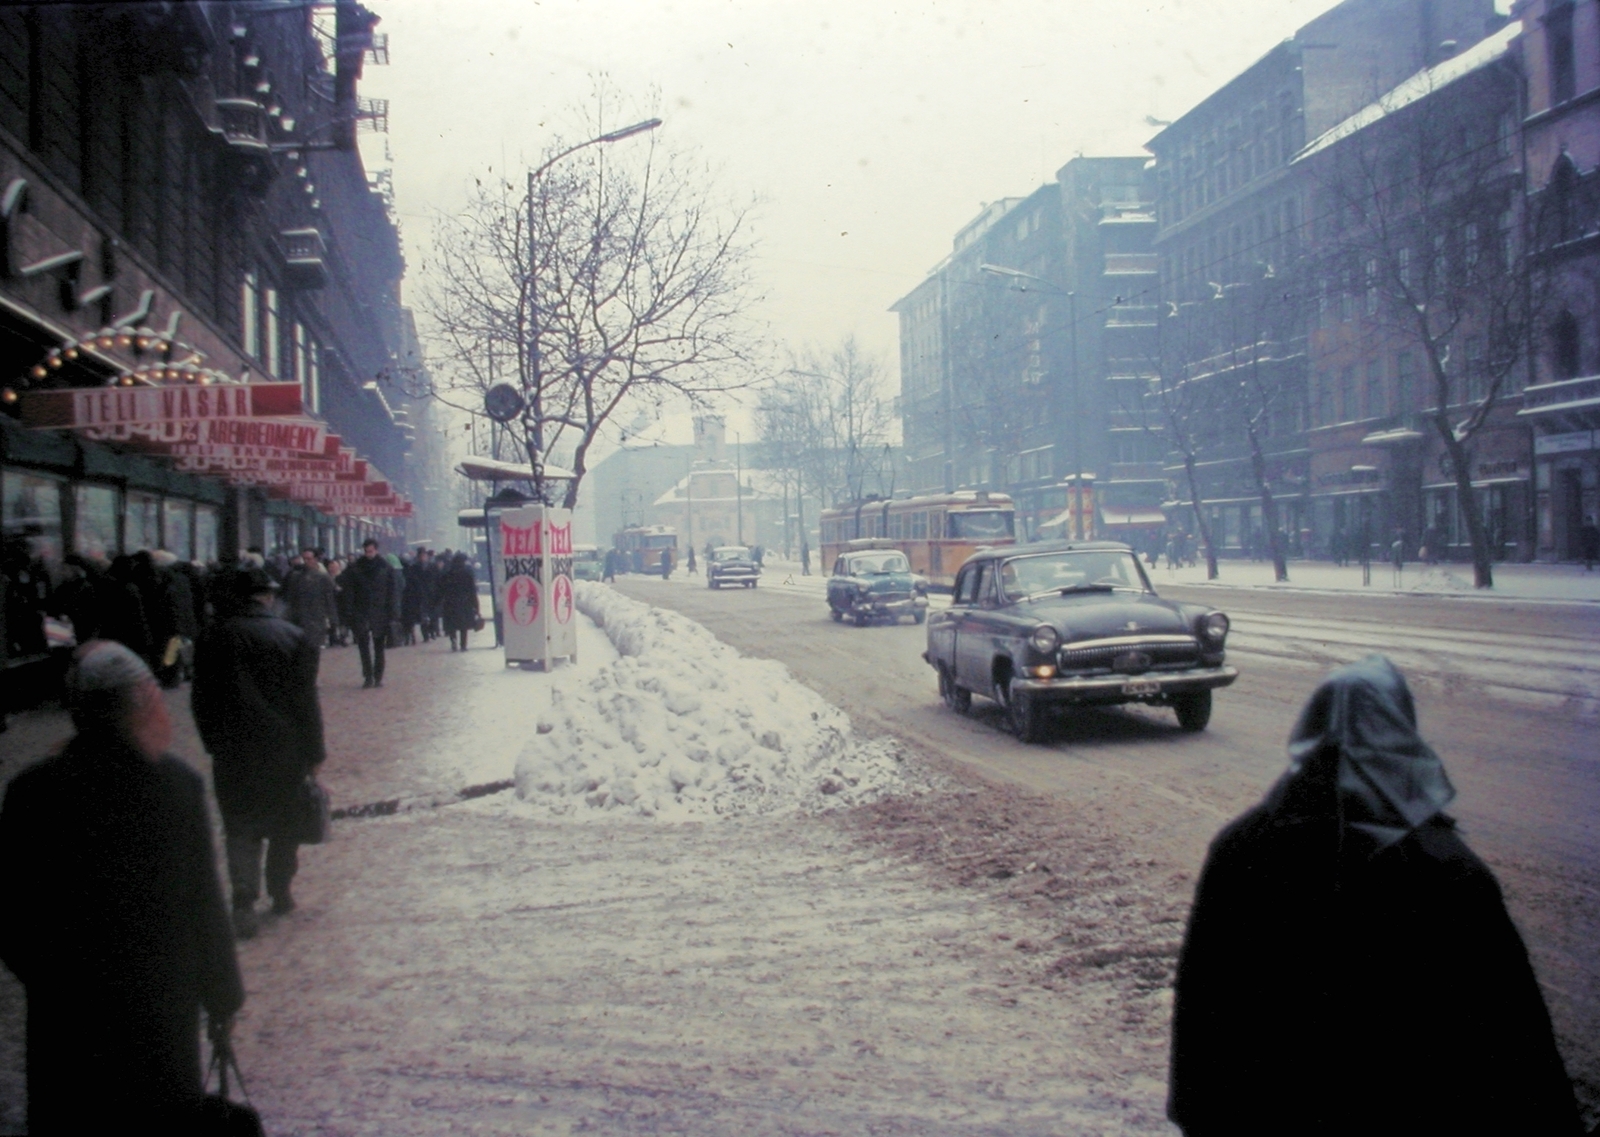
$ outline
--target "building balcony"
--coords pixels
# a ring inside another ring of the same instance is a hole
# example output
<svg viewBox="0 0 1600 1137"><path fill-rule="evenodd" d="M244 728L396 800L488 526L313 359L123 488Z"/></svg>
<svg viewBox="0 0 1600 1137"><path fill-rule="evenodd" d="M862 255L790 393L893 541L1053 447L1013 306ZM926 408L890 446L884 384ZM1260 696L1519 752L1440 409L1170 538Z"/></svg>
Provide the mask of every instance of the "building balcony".
<svg viewBox="0 0 1600 1137"><path fill-rule="evenodd" d="M326 263L326 246L319 229L313 227L279 231L286 281L289 287L302 290L322 289L329 281Z"/></svg>
<svg viewBox="0 0 1600 1137"><path fill-rule="evenodd" d="M263 194L274 178L275 172L268 135L268 119L264 105L254 100L238 98L215 99L216 124L210 128L223 144L225 176L230 186L251 195Z"/></svg>
<svg viewBox="0 0 1600 1137"><path fill-rule="evenodd" d="M1104 273L1109 276L1154 275L1158 272L1159 259L1156 253L1106 253Z"/></svg>

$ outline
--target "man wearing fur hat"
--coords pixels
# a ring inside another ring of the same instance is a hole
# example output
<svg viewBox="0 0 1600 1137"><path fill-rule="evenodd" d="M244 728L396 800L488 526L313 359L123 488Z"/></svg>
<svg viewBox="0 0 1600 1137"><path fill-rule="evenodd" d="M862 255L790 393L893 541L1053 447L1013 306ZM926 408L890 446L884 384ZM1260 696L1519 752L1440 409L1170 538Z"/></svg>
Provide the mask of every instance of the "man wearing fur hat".
<svg viewBox="0 0 1600 1137"><path fill-rule="evenodd" d="M26 1042L29 1133L119 1133L136 1119L160 1132L174 1132L201 1094L199 1011L204 1007L213 1037L220 1037L245 998L217 876L202 779L168 752L172 728L159 686L145 662L121 644L96 639L80 647L66 687L76 735L61 752L16 775L0 807L0 863L12 867L0 875L0 958L24 985L27 996Z"/></svg>
<svg viewBox="0 0 1600 1137"><path fill-rule="evenodd" d="M213 759L213 781L223 821L235 930L240 939L254 936L258 927L254 906L260 892L263 845L265 849L265 881L274 914L284 915L295 907L289 888L298 866L296 841L289 830L301 783L325 760L323 729L317 690L319 644L299 628L271 613L276 586L263 569L252 567L234 571L223 585L239 604L231 613L208 628L197 643L192 698L193 715L202 741Z"/></svg>

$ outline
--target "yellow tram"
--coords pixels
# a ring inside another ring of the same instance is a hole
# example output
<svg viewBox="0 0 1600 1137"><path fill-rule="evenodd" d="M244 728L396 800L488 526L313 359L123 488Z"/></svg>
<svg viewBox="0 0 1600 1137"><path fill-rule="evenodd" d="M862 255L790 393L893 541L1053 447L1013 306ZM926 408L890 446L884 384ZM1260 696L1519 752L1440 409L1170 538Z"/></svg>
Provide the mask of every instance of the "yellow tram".
<svg viewBox="0 0 1600 1137"><path fill-rule="evenodd" d="M958 568L977 548L1015 544L1015 507L1010 495L977 491L962 491L900 499L868 498L823 512L821 519L822 564L829 567L851 542L871 538L886 540L906 554L913 570L937 585L949 587Z"/></svg>

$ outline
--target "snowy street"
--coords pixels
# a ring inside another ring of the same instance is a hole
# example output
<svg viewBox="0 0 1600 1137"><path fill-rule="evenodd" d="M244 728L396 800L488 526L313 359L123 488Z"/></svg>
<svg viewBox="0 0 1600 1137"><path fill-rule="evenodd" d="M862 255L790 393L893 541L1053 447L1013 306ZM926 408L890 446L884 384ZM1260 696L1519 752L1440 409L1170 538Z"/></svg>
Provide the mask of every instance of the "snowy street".
<svg viewBox="0 0 1600 1137"><path fill-rule="evenodd" d="M1062 722L1050 743L1026 748L999 730L985 704L963 719L937 703L917 626L854 628L829 621L817 579L769 577L759 589L709 593L700 579L624 577L618 589L584 586L579 660L546 673L506 669L485 636L464 656L436 643L393 651L384 689L361 691L352 648L325 651L321 689L331 748L323 776L339 808L398 798L399 815L339 821L327 846L302 849L297 911L240 948L249 997L236 1032L249 1089L273 1134L594 1133L631 1134L1105 1134L1174 1132L1163 1118L1171 971L1204 845L1226 818L1253 802L1283 767L1283 735L1306 692L1327 665L1382 647L1411 671L1426 732L1451 770L1465 835L1498 873L1535 960L1569 1068L1589 1109L1599 1100L1600 770L1591 756L1599 612L1589 607L1162 587L1232 611L1240 682L1221 696L1209 731L1186 736L1163 710L1104 710ZM0 1132L16 1132L21 1116L20 993L7 975L0 986ZM65 733L58 713L20 715L0 743L3 775ZM464 786L513 779L518 788L461 804L433 805ZM204 770L182 690L173 693L183 755ZM1452 626L1470 602L1473 634Z"/></svg>
<svg viewBox="0 0 1600 1137"><path fill-rule="evenodd" d="M1592 1110L1600 1099L1600 815L1600 768L1593 741L1600 718L1600 666L1592 647L1600 638L1600 605L1582 604L1221 587L1154 580L1163 596L1220 606L1233 617L1229 660L1242 671L1237 684L1219 694L1210 727L1201 735L1181 734L1170 711L1140 708L1085 711L1062 719L1046 745L1025 747L1000 729L991 705L979 699L969 719L952 714L937 699L932 672L920 658L926 632L910 623L861 629L829 621L820 577L794 577L771 571L755 591L709 592L698 579L620 578L622 591L685 611L741 650L781 660L808 684L847 711L859 730L892 734L911 748L1039 796L1061 846L1075 862L1114 864L1129 892L1184 909L1208 840L1225 821L1254 803L1285 767L1284 739L1306 695L1329 667L1381 650L1405 670L1416 692L1422 731L1440 754L1460 795L1451 808L1470 843L1497 873L1535 961L1568 1063ZM1085 849L1084 832L1109 835L1109 843Z"/></svg>
<svg viewBox="0 0 1600 1137"><path fill-rule="evenodd" d="M352 649L326 651L321 686L331 751L323 776L339 808L392 798L415 805L396 816L339 821L327 846L302 849L296 911L239 948L249 996L235 1033L251 1095L273 1134L435 1133L964 1134L1161 1132L1167 973L1182 908L1137 887L1111 861L1070 866L1055 839L1058 819L1033 796L856 737L841 715L767 663L743 658L682 618L596 589L602 617L630 654L622 658L599 627L581 625L578 664L545 674L507 669L487 644L457 656L438 643L393 651L384 689L361 691ZM21 1119L21 993L7 975L0 983L0 1131L16 1131ZM66 733L58 713L18 716L0 751L6 775ZM431 809L427 800L515 774L523 790ZM206 769L187 717L187 690L172 693L181 755Z"/></svg>

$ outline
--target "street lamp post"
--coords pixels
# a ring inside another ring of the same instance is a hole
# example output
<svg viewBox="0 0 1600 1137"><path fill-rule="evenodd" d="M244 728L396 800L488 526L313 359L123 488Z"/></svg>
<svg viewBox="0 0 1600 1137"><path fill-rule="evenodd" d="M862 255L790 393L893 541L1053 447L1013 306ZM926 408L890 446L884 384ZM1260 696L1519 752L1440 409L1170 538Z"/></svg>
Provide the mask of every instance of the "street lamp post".
<svg viewBox="0 0 1600 1137"><path fill-rule="evenodd" d="M660 118L652 118L592 138L562 150L528 173L526 214L528 253L528 314L530 398L523 416L534 486L541 500L545 497L542 456L544 445L542 422L542 364L539 347L537 268L534 234L535 230L534 190L536 181L558 162L579 150L595 145L612 143L656 129L663 123Z"/></svg>
<svg viewBox="0 0 1600 1137"><path fill-rule="evenodd" d="M1073 513L1074 539L1084 539L1084 523L1081 390L1075 300L1075 291L1064 288L1044 278L1010 267L987 263L979 265L980 271L986 274L1033 281L1043 285L1066 297L1069 310L1069 348L1071 356L1074 481L1075 504ZM1027 290L1024 284L1020 290Z"/></svg>

